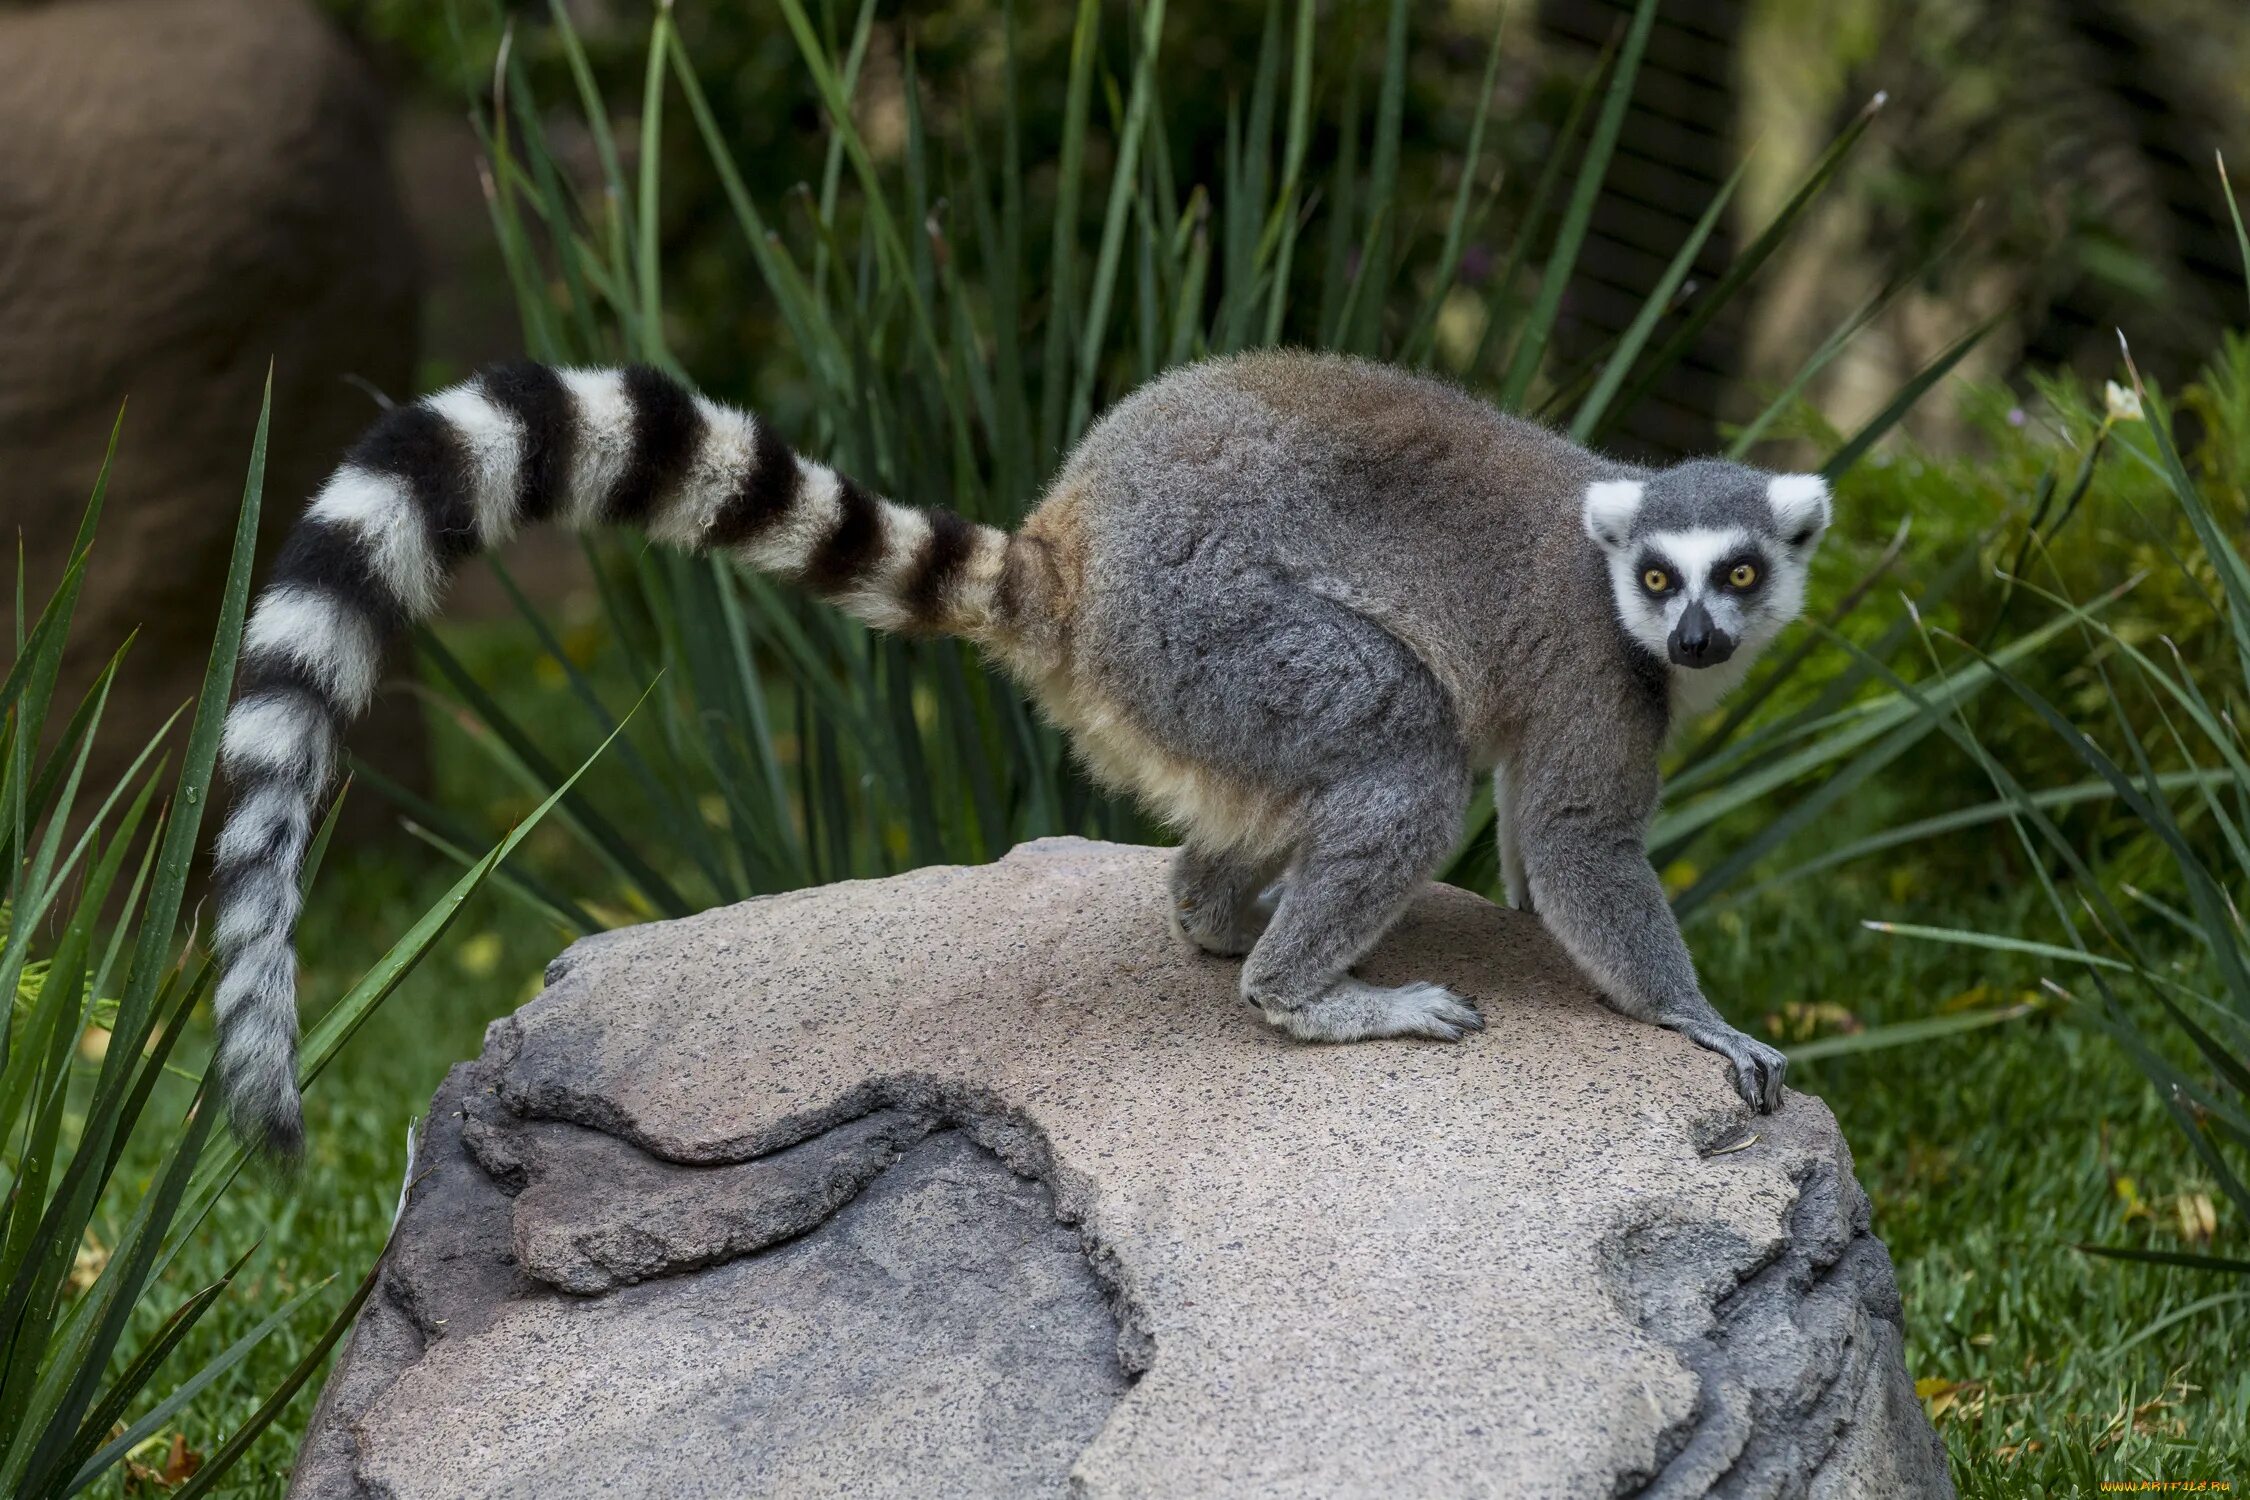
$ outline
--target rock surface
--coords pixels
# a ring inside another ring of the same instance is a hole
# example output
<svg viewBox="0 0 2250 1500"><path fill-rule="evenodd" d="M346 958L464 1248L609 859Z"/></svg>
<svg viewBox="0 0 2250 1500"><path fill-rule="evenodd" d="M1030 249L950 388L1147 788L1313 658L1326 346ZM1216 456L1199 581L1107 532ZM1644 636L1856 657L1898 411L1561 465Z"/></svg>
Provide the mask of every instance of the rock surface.
<svg viewBox="0 0 2250 1500"><path fill-rule="evenodd" d="M999 861L782 896L582 942L551 967L547 993L491 1030L483 1058L456 1070L435 1102L383 1282L322 1398L291 1490L296 1496L1086 1494L1901 1497L1951 1494L1942 1454L1902 1368L1899 1296L1833 1118L1810 1096L1752 1119L1710 1053L1604 1010L1533 919L1441 887L1427 891L1364 971L1378 982L1431 978L1478 1000L1491 1029L1467 1042L1308 1047L1277 1038L1234 998L1235 964L1190 953L1167 931L1162 852L1051 839Z"/></svg>

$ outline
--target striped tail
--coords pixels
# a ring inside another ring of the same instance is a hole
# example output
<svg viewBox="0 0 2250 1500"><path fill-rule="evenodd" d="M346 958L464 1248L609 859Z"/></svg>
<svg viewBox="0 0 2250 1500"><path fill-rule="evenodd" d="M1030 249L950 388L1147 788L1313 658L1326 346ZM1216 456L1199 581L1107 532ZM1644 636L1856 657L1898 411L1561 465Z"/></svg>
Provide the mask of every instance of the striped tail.
<svg viewBox="0 0 2250 1500"><path fill-rule="evenodd" d="M903 508L794 453L758 418L705 400L654 369L563 370L517 362L386 414L349 454L286 542L247 626L237 698L225 724L223 763L234 797L216 849L218 1071L236 1131L274 1159L301 1155L303 1127L296 1081L295 933L303 862L345 725L369 704L387 640L436 612L453 569L535 523L632 526L662 544L731 554L752 567L794 580L878 628L948 632L1002 645L1022 602L1020 550L1008 534L943 511Z"/></svg>

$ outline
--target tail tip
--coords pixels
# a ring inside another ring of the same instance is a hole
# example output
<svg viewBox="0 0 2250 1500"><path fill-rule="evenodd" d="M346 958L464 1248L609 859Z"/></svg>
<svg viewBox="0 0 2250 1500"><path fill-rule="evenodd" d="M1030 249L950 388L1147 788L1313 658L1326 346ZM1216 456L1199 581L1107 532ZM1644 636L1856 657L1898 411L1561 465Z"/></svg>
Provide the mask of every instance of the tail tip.
<svg viewBox="0 0 2250 1500"><path fill-rule="evenodd" d="M227 1094L227 1118L239 1142L267 1169L284 1178L293 1177L304 1160L306 1140L302 1103L293 1078L268 1081L260 1087L230 1089Z"/></svg>
<svg viewBox="0 0 2250 1500"><path fill-rule="evenodd" d="M306 1140L301 1109L293 1100L286 1111L264 1113L252 1118L237 1114L230 1117L237 1136L259 1165L282 1183L293 1182L304 1165Z"/></svg>
<svg viewBox="0 0 2250 1500"><path fill-rule="evenodd" d="M250 1146L267 1165L283 1175L293 1176L304 1163L306 1140L301 1104L293 1098L285 1111L269 1114L259 1120L249 1139Z"/></svg>

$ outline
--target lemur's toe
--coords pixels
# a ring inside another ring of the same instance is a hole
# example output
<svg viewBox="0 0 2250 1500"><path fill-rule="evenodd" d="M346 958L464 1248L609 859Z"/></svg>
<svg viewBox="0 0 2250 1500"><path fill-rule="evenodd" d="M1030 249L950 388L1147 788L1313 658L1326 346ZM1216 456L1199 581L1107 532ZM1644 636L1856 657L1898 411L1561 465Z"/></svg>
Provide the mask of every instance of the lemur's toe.
<svg viewBox="0 0 2250 1500"><path fill-rule="evenodd" d="M1419 1034L1450 1042L1461 1040L1467 1033L1484 1030L1485 1022L1480 1013L1453 993L1436 984L1414 983L1393 992L1394 1010L1408 1034Z"/></svg>
<svg viewBox="0 0 2250 1500"><path fill-rule="evenodd" d="M1781 1106L1788 1059L1783 1052L1729 1027L1683 1029L1690 1040L1722 1057L1728 1065L1730 1079L1742 1099L1756 1112L1771 1113Z"/></svg>
<svg viewBox="0 0 2250 1500"><path fill-rule="evenodd" d="M1730 1060L1737 1090L1753 1109L1763 1113L1771 1113L1780 1107L1787 1060L1785 1055L1770 1047L1744 1037L1740 1055Z"/></svg>

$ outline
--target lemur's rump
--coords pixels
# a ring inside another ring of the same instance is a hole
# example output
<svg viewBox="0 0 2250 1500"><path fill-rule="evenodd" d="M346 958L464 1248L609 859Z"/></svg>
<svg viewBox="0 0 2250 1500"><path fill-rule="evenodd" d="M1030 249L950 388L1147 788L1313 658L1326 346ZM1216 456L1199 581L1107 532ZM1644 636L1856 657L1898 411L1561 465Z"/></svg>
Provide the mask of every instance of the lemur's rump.
<svg viewBox="0 0 2250 1500"><path fill-rule="evenodd" d="M536 524L631 526L672 547L731 554L752 567L799 583L871 624L888 629L958 633L1004 646L1012 624L1040 599L1035 549L950 512L897 505L792 450L760 418L703 399L655 369L562 370L518 362L387 413L346 457L284 545L247 626L237 699L226 723L223 762L234 797L217 849L217 947L225 969L216 995L221 1082L239 1130L282 1156L299 1148L293 931L299 912L299 879L319 801L330 784L344 726L367 707L388 640L437 611L457 565Z"/></svg>
<svg viewBox="0 0 2250 1500"><path fill-rule="evenodd" d="M505 367L386 416L329 481L285 549L253 616L224 755L236 796L218 851L220 1076L239 1129L279 1155L298 1147L292 935L303 855L345 722L367 705L386 638L436 609L451 569L530 523L625 524L669 545L719 552L795 581L878 627L962 633L992 651L1063 728L1092 774L1137 797L1183 837L1171 889L1175 927L1209 952L1243 957L1241 995L1273 1026L1304 1040L1459 1039L1484 1024L1470 1000L1431 983L1378 987L1352 974L1457 841L1473 777L1493 775L1504 878L1616 1008L1718 1052L1753 1109L1779 1105L1785 1058L1729 1026L1707 1000L1644 846L1668 726L1711 705L1800 609L1810 560L1830 517L1826 483L1708 459L1656 469L1614 461L1438 380L1336 356L1270 351L1170 371L1105 413L1065 462L1044 502L1013 536L947 514L895 505L791 451L755 418L699 399L660 373Z"/></svg>

